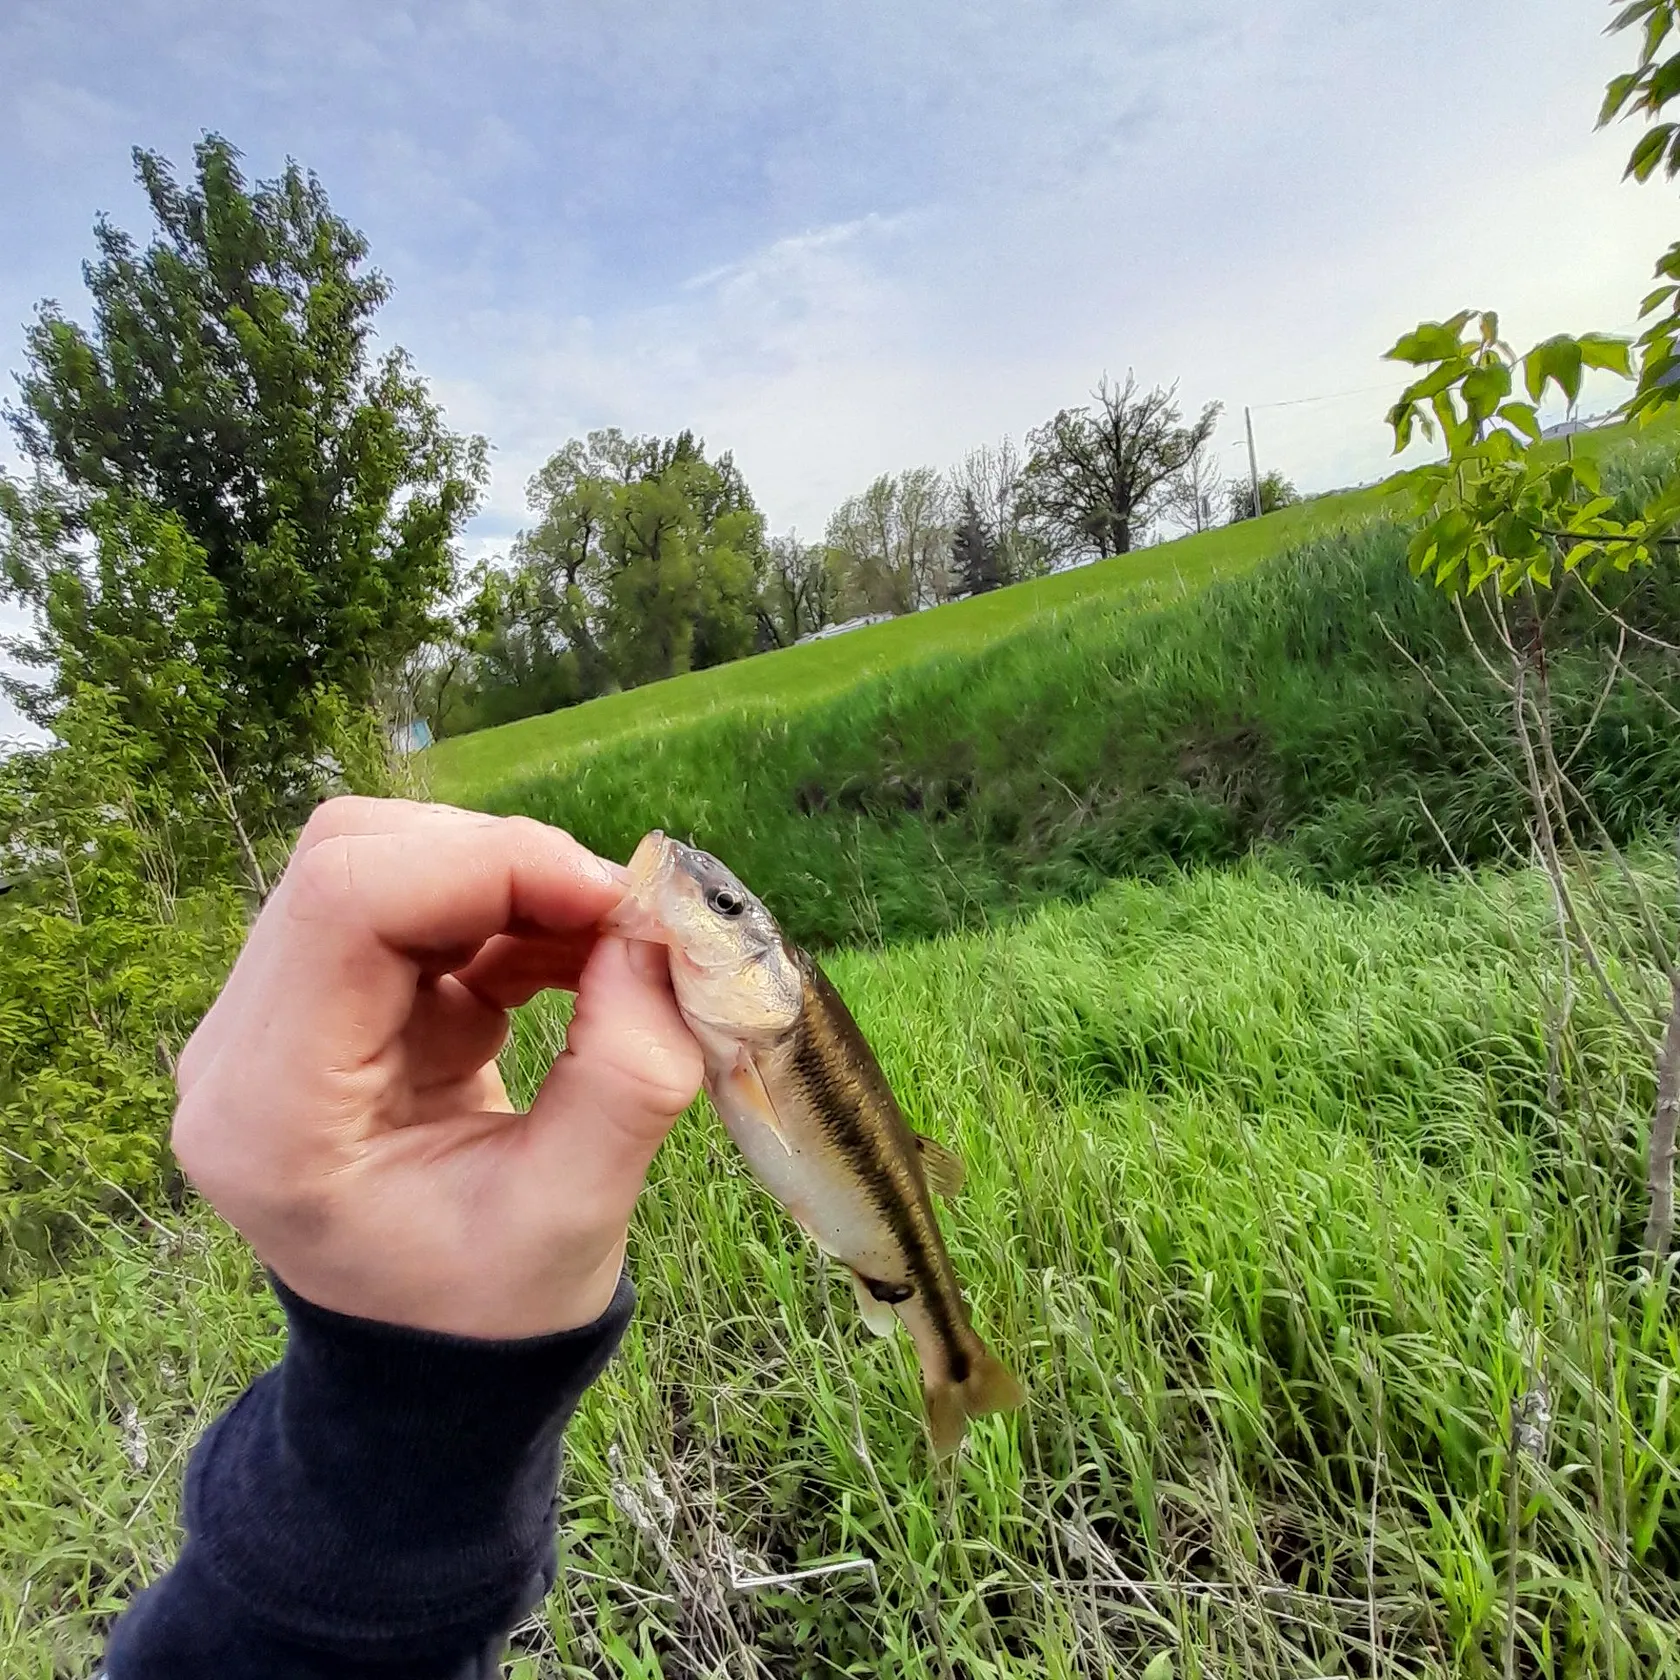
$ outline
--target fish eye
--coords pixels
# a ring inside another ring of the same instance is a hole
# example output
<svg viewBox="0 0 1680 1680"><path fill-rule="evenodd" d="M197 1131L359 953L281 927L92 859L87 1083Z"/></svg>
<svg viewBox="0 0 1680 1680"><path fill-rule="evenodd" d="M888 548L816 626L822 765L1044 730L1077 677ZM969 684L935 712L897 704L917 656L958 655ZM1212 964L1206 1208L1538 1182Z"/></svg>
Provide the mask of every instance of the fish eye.
<svg viewBox="0 0 1680 1680"><path fill-rule="evenodd" d="M706 896L706 904L715 912L726 917L735 918L740 916L746 908L745 899L736 891L728 887L721 886L711 889Z"/></svg>

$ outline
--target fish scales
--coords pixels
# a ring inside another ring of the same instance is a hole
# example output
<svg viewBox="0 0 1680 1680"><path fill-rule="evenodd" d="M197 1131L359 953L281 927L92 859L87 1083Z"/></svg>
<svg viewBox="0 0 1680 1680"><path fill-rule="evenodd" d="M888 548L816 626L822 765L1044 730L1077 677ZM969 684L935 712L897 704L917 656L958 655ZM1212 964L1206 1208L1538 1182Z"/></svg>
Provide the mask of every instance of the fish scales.
<svg viewBox="0 0 1680 1680"><path fill-rule="evenodd" d="M866 1324L875 1334L890 1334L899 1322L909 1331L921 1366L929 1431L936 1451L945 1455L960 1446L969 1418L1021 1405L1021 1387L976 1333L934 1212L929 1182L948 1195L961 1186L962 1164L946 1150L912 1132L873 1053L841 996L812 958L784 938L768 910L714 857L655 832L644 838L630 864L631 884L611 923L619 932L667 945L676 1003L706 1056L706 1089L755 1175L820 1247L850 1267Z"/></svg>
<svg viewBox="0 0 1680 1680"><path fill-rule="evenodd" d="M859 1165L862 1181L896 1237L941 1339L951 1380L960 1383L968 1377L969 1361L959 1333L965 1316L952 1299L958 1290L950 1267L938 1263L945 1251L917 1157L913 1136L875 1058L843 999L823 972L801 952L796 953L808 993L795 1037L792 1059L815 1112L834 1147Z"/></svg>

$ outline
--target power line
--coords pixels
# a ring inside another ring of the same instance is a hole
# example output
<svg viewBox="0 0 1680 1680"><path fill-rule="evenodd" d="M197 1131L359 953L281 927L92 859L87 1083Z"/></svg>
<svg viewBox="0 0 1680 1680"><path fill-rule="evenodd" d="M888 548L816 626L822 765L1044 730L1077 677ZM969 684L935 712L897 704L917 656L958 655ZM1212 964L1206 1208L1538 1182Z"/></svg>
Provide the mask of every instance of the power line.
<svg viewBox="0 0 1680 1680"><path fill-rule="evenodd" d="M1277 401L1255 403L1249 406L1256 409L1272 409L1303 405L1392 390L1397 380L1391 380L1380 384L1337 392Z"/></svg>

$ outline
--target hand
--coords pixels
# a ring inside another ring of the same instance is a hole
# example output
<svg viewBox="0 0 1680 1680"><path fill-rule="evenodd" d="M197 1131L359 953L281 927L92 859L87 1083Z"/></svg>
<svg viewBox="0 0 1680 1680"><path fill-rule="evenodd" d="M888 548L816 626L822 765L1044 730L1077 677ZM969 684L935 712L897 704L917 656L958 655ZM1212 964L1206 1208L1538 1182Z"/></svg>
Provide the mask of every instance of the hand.
<svg viewBox="0 0 1680 1680"><path fill-rule="evenodd" d="M334 799L315 812L222 992L180 1056L173 1148L189 1179L297 1294L353 1316L479 1337L524 1338L589 1323L611 1302L621 1268L628 1217L656 1149L699 1086L701 1055L675 1009L664 950L595 931L622 895L623 874L560 831L523 818L504 819L396 800ZM494 1060L509 1031L508 1011L549 986L578 992L566 1047L527 1114L512 1111Z"/></svg>

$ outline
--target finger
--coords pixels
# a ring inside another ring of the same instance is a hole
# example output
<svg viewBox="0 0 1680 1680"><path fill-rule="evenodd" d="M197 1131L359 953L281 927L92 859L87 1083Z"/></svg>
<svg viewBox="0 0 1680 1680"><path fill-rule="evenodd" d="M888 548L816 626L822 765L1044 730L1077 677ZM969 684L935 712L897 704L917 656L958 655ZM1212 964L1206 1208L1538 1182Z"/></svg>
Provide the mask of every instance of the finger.
<svg viewBox="0 0 1680 1680"><path fill-rule="evenodd" d="M465 1080L492 1064L508 1037L510 1023L505 1011L482 1000L450 975L419 988L402 1035L408 1081L418 1092Z"/></svg>
<svg viewBox="0 0 1680 1680"><path fill-rule="evenodd" d="M469 826L485 826L501 820L491 815L441 803L346 795L325 800L315 807L299 837L292 857L304 854L322 841L344 835L399 832L446 820L457 820Z"/></svg>
<svg viewBox="0 0 1680 1680"><path fill-rule="evenodd" d="M500 819L454 807L395 799L343 796L324 801L314 809L300 836L285 873L255 925L221 992L183 1049L176 1066L177 1087L184 1093L208 1068L229 1023L265 994L271 955L271 938L278 914L271 911L276 899L282 897L297 861L324 841L346 835L409 832L451 821L469 830L496 823Z"/></svg>
<svg viewBox="0 0 1680 1680"><path fill-rule="evenodd" d="M517 1008L545 989L575 991L586 963L600 935L592 927L558 934L501 934L486 942L467 965L454 971L454 977L484 1002L502 1010Z"/></svg>
<svg viewBox="0 0 1680 1680"><path fill-rule="evenodd" d="M600 939L582 976L564 1052L545 1081L530 1111L526 1144L532 1190L551 1197L553 1184L568 1184L577 1207L590 1207L609 1223L626 1219L657 1147L698 1091L703 1069L700 1048L682 1020L670 988L668 961L664 949L612 936Z"/></svg>
<svg viewBox="0 0 1680 1680"><path fill-rule="evenodd" d="M604 863L564 832L521 817L465 825L452 815L431 815L397 832L337 834L322 840L295 860L270 908L277 918L272 965L264 976L264 997L277 999L278 1029L337 1055L364 1055L390 1040L406 1019L420 975L429 968L466 966L485 942L517 925L556 933L576 932L594 924L621 899L623 887Z"/></svg>

